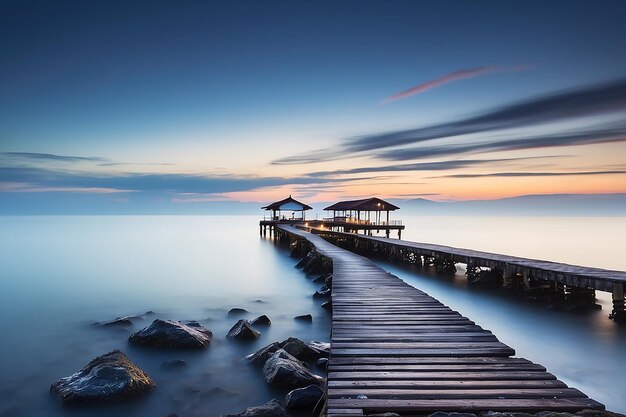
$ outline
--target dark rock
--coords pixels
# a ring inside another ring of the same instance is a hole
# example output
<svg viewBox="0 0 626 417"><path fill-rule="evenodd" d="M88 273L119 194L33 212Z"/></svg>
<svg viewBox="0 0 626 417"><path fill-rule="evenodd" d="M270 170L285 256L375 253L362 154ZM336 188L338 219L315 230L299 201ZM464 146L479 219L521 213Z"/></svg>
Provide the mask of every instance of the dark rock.
<svg viewBox="0 0 626 417"><path fill-rule="evenodd" d="M151 310L148 311L143 314L148 315L152 315L157 314L153 311Z"/></svg>
<svg viewBox="0 0 626 417"><path fill-rule="evenodd" d="M327 368L328 363L329 359L324 357L320 358L316 361L316 366L321 369L326 370Z"/></svg>
<svg viewBox="0 0 626 417"><path fill-rule="evenodd" d="M198 321L194 320L190 320L182 322L188 326L192 327L201 328L203 327Z"/></svg>
<svg viewBox="0 0 626 417"><path fill-rule="evenodd" d="M329 299L329 301L325 301L325 302L321 304L321 307L327 310L332 310L332 303Z"/></svg>
<svg viewBox="0 0 626 417"><path fill-rule="evenodd" d="M233 308L229 310L228 315L242 315L248 313L248 311L242 308Z"/></svg>
<svg viewBox="0 0 626 417"><path fill-rule="evenodd" d="M301 321L312 322L313 319L312 318L311 314L307 314L305 315L300 315L293 318L296 320Z"/></svg>
<svg viewBox="0 0 626 417"><path fill-rule="evenodd" d="M251 325L270 325L271 323L271 321L267 315L262 315L251 321Z"/></svg>
<svg viewBox="0 0 626 417"><path fill-rule="evenodd" d="M503 271L496 268L492 270L482 270L471 274L467 274L468 282L468 287L479 288L501 288L503 284Z"/></svg>
<svg viewBox="0 0 626 417"><path fill-rule="evenodd" d="M205 348L210 345L211 332L207 329L201 326L190 326L177 321L155 319L151 325L133 334L129 338L129 342L156 347L173 348L194 348L196 349Z"/></svg>
<svg viewBox="0 0 626 417"><path fill-rule="evenodd" d="M312 411L319 405L321 406L321 400L324 395L324 391L317 385L310 385L304 388L300 388L290 391L285 398L285 404L287 409L306 409Z"/></svg>
<svg viewBox="0 0 626 417"><path fill-rule="evenodd" d="M252 302L259 303L265 303L265 301L258 299L257 299Z"/></svg>
<svg viewBox="0 0 626 417"><path fill-rule="evenodd" d="M323 274L318 276L312 280L312 282L321 283L319 282L325 283L330 278L332 278L332 275L328 273L329 274Z"/></svg>
<svg viewBox="0 0 626 417"><path fill-rule="evenodd" d="M310 341L308 344L309 347L317 352L318 352L318 357L323 356L328 357L330 354L330 342Z"/></svg>
<svg viewBox="0 0 626 417"><path fill-rule="evenodd" d="M169 369L180 368L186 366L187 364L184 360L180 359L173 359L171 360L167 360L162 362L161 367L164 368Z"/></svg>
<svg viewBox="0 0 626 417"><path fill-rule="evenodd" d="M324 283L327 288L332 289L332 274L327 274L326 279L325 277Z"/></svg>
<svg viewBox="0 0 626 417"><path fill-rule="evenodd" d="M307 255L303 258L296 264L296 268L300 268L304 269L307 265L314 261L317 256L317 253L313 250L312 250L307 253Z"/></svg>
<svg viewBox="0 0 626 417"><path fill-rule="evenodd" d="M528 413L520 412L501 412L489 411L487 412L482 414L482 417L533 417L533 415Z"/></svg>
<svg viewBox="0 0 626 417"><path fill-rule="evenodd" d="M227 337L241 339L250 340L258 338L261 334L259 331L252 327L248 321L242 319L237 322L229 331L227 334Z"/></svg>
<svg viewBox="0 0 626 417"><path fill-rule="evenodd" d="M324 290L320 290L316 291L313 295L314 298L321 298L328 297L331 295L331 291L328 289Z"/></svg>
<svg viewBox="0 0 626 417"><path fill-rule="evenodd" d="M372 414L368 414L368 417L402 417L399 414L391 412L384 412L386 413Z"/></svg>
<svg viewBox="0 0 626 417"><path fill-rule="evenodd" d="M306 344L302 341L296 338L290 338L283 342L281 347L288 353L299 360L306 361L316 359L320 357L320 353Z"/></svg>
<svg viewBox="0 0 626 417"><path fill-rule="evenodd" d="M542 412L537 413L533 416L538 417L571 417L574 415L573 414L566 412L548 411L544 411Z"/></svg>
<svg viewBox="0 0 626 417"><path fill-rule="evenodd" d="M144 394L154 389L155 385L152 379L143 371L130 361L124 353L118 350L114 350L93 360L84 368L70 376L61 379L51 386L51 391L57 394L62 401L67 404L129 400Z"/></svg>
<svg viewBox="0 0 626 417"><path fill-rule="evenodd" d="M244 358L254 364L260 365L263 364L277 351L281 348L281 344L277 342L274 342L270 344L249 355Z"/></svg>
<svg viewBox="0 0 626 417"><path fill-rule="evenodd" d="M106 327L111 326L122 326L120 327L130 326L133 324L133 320L143 320L142 316L125 316L123 317L119 317L113 320L105 322L95 322L94 325L97 326L102 326Z"/></svg>
<svg viewBox="0 0 626 417"><path fill-rule="evenodd" d="M609 411L603 410L595 410L587 409L585 410L579 411L575 413L575 416L586 417L626 417L624 414L617 413Z"/></svg>
<svg viewBox="0 0 626 417"><path fill-rule="evenodd" d="M266 362L263 368L263 372L266 382L274 386L285 387L290 389L301 388L311 385L323 385L324 379L318 376L313 374L307 369L294 357L281 348L271 356Z"/></svg>
<svg viewBox="0 0 626 417"><path fill-rule="evenodd" d="M428 417L476 417L476 415L472 413L456 412L443 412L439 411L432 414Z"/></svg>
<svg viewBox="0 0 626 417"><path fill-rule="evenodd" d="M262 406L250 407L240 413L228 415L224 415L221 417L288 417L283 407L277 399L273 399Z"/></svg>

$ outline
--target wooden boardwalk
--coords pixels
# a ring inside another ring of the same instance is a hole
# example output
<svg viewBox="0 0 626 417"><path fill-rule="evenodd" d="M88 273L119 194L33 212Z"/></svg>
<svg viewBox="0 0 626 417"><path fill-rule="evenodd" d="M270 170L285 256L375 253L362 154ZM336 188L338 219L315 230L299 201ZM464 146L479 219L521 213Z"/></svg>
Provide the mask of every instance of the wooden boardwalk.
<svg viewBox="0 0 626 417"><path fill-rule="evenodd" d="M290 226L278 226L281 231L293 237L306 239L324 256L331 258L333 264L331 353L328 370L327 395L327 412L330 417L357 416L387 412L396 412L408 415L426 415L435 411L539 411L546 410L575 411L583 409L604 409L603 405L589 398L576 389L569 388L541 366L521 358L512 358L514 350L501 342L490 332L426 294L381 269L368 259L333 245L320 237Z"/></svg>

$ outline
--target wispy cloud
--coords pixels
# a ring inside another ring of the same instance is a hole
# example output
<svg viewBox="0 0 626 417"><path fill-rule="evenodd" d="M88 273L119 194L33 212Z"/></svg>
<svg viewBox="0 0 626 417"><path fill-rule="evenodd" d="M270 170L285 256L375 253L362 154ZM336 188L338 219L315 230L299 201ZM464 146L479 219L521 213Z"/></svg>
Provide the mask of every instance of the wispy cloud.
<svg viewBox="0 0 626 417"><path fill-rule="evenodd" d="M385 104L395 101L407 98L411 96L420 94L432 89L436 88L457 80L472 78L491 73L504 71L509 68L498 66L483 66L474 68L459 70L445 75L419 84L408 89L392 95L386 98L382 103Z"/></svg>
<svg viewBox="0 0 626 417"><path fill-rule="evenodd" d="M305 175L312 177L324 177L340 175L356 174L378 172L392 172L415 171L435 171L457 169L486 164L514 162L528 160L552 158L557 156L544 156L540 157L509 158L491 159L478 159L456 160L441 161L378 166L363 167L348 169L321 171L312 172Z"/></svg>
<svg viewBox="0 0 626 417"><path fill-rule="evenodd" d="M73 156L61 155L45 153L19 152L0 152L0 156L4 159L15 159L35 161L49 161L72 162L82 162L86 161L91 162L99 162L107 160L101 157L95 157Z"/></svg>
<svg viewBox="0 0 626 417"><path fill-rule="evenodd" d="M377 150L418 144L461 135L498 132L506 129L532 127L543 124L606 114L613 114L626 111L626 77L603 84L555 93L516 103L475 116L413 129L399 130L350 138L346 139L335 149L329 149L291 156L275 160L273 164L297 164L312 163L348 157L365 153L370 154ZM398 156L403 150L391 152ZM512 142L519 139L512 137L508 140ZM547 142L543 142L548 146L554 146Z"/></svg>
<svg viewBox="0 0 626 417"><path fill-rule="evenodd" d="M611 170L607 171L584 171L562 172L503 172L480 174L458 174L442 176L435 178L471 178L494 177L544 177L567 176L583 176L606 175L619 175L626 174L626 171L616 170Z"/></svg>
<svg viewBox="0 0 626 417"><path fill-rule="evenodd" d="M626 142L626 137L626 123L600 129L555 134L551 134L523 137L512 139L464 144L457 144L421 147L394 149L378 153L376 157L386 160L400 161L434 157L448 157L471 153L484 153L558 147L565 147L596 144Z"/></svg>

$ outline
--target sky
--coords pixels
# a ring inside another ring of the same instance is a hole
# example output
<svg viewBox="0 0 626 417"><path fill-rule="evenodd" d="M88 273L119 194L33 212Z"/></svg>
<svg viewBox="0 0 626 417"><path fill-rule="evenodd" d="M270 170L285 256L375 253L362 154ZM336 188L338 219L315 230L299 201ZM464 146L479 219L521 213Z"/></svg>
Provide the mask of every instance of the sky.
<svg viewBox="0 0 626 417"><path fill-rule="evenodd" d="M533 194L601 194L626 192L626 6L626 1L343 1L339 2L269 1L145 1L4 1L0 5L0 203L19 212L34 205L92 209L100 204L143 207L165 204L180 207L224 201L265 202L282 199L290 194L311 203L377 195L384 198L426 198L439 201L491 199Z"/></svg>

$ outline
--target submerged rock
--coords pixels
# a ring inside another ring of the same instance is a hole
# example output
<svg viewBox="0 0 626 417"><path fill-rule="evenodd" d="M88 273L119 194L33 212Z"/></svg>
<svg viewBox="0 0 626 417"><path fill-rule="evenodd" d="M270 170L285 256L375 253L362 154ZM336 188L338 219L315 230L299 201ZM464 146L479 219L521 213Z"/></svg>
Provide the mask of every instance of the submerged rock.
<svg viewBox="0 0 626 417"><path fill-rule="evenodd" d="M246 309L242 308L233 308L229 310L228 315L240 315L248 313L248 312Z"/></svg>
<svg viewBox="0 0 626 417"><path fill-rule="evenodd" d="M155 385L149 375L132 363L124 353L119 350L115 350L96 358L81 370L68 377L63 378L51 385L51 391L57 394L62 401L67 404L128 400L144 394L154 389Z"/></svg>
<svg viewBox="0 0 626 417"><path fill-rule="evenodd" d="M187 364L184 360L180 359L173 359L171 360L167 360L162 362L161 367L167 369L171 369L180 368L186 366Z"/></svg>
<svg viewBox="0 0 626 417"><path fill-rule="evenodd" d="M267 315L262 315L252 320L250 324L253 325L270 325L271 323L271 321Z"/></svg>
<svg viewBox="0 0 626 417"><path fill-rule="evenodd" d="M440 411L432 414L431 413L429 417L477 417L476 414L463 412L444 412Z"/></svg>
<svg viewBox="0 0 626 417"><path fill-rule="evenodd" d="M209 346L212 333L207 329L199 325L189 325L176 321L155 319L151 325L133 334L129 338L129 342L156 347L173 348L191 348L199 349Z"/></svg>
<svg viewBox="0 0 626 417"><path fill-rule="evenodd" d="M104 322L96 322L92 324L95 326L101 326L106 327L113 326L117 326L124 327L133 325L133 320L143 320L143 317L139 316L125 316L123 317L119 317L113 320L108 321Z"/></svg>
<svg viewBox="0 0 626 417"><path fill-rule="evenodd" d="M331 295L331 291L328 289L324 289L326 290L319 289L321 290L316 291L313 295L314 298L321 298L328 297Z"/></svg>
<svg viewBox="0 0 626 417"><path fill-rule="evenodd" d="M311 385L322 385L325 379L313 374L306 368L294 357L281 348L271 356L266 362L263 368L263 372L266 382L274 386L285 387L290 389L301 388Z"/></svg>
<svg viewBox="0 0 626 417"><path fill-rule="evenodd" d="M226 415L220 417L288 417L281 403L277 399L273 399L263 405L254 407L250 407L245 410L241 412L236 414Z"/></svg>
<svg viewBox="0 0 626 417"><path fill-rule="evenodd" d="M316 366L321 369L326 370L328 366L328 363L329 359L324 357L320 358L316 361Z"/></svg>
<svg viewBox="0 0 626 417"><path fill-rule="evenodd" d="M233 338L250 340L258 338L261 334L260 332L250 325L249 321L241 319L228 331L227 337Z"/></svg>
<svg viewBox="0 0 626 417"><path fill-rule="evenodd" d="M324 395L324 391L317 385L309 385L309 386L293 390L288 393L285 399L286 409L305 409L313 411L319 403L321 405L321 400Z"/></svg>
<svg viewBox="0 0 626 417"><path fill-rule="evenodd" d="M327 310L332 310L332 303L329 299L329 301L325 301L325 302L321 304L321 307Z"/></svg>
<svg viewBox="0 0 626 417"><path fill-rule="evenodd" d="M301 315L294 317L294 320L301 321L312 322L312 316L311 314L307 314L305 315Z"/></svg>

